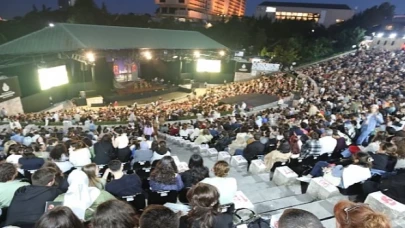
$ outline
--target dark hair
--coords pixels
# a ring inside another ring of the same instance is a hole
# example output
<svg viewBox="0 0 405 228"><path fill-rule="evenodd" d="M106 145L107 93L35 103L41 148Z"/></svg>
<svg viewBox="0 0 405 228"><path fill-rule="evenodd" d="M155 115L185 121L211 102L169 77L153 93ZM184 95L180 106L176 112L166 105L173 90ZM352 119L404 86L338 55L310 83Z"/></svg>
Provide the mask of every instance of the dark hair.
<svg viewBox="0 0 405 228"><path fill-rule="evenodd" d="M84 137L82 141L86 146L91 147L93 144L92 140L86 137L85 138Z"/></svg>
<svg viewBox="0 0 405 228"><path fill-rule="evenodd" d="M187 221L190 227L193 227L194 224L197 223L199 228L209 228L213 227L214 218L219 212L219 193L216 187L208 184L203 183L199 183L192 188L187 192L187 197L190 203L191 209L188 214L188 218Z"/></svg>
<svg viewBox="0 0 405 228"><path fill-rule="evenodd" d="M84 228L85 226L80 220L72 211L69 207L63 206L58 206L43 214L41 217L37 222L35 226L35 228L72 228L72 227L79 228Z"/></svg>
<svg viewBox="0 0 405 228"><path fill-rule="evenodd" d="M23 149L23 154L21 155L25 158L36 158L35 153L34 155L34 151L32 147L27 147Z"/></svg>
<svg viewBox="0 0 405 228"><path fill-rule="evenodd" d="M97 166L97 164L93 163L91 163L82 167L82 171L86 174L89 180L89 186L93 187L97 187L101 185L104 189L104 187L102 183L98 178L96 174Z"/></svg>
<svg viewBox="0 0 405 228"><path fill-rule="evenodd" d="M176 182L176 178L175 178L177 171L178 173L177 167L172 157L170 156L164 156L157 164L156 168L154 169L150 175L150 179L164 184L175 184Z"/></svg>
<svg viewBox="0 0 405 228"><path fill-rule="evenodd" d="M323 228L323 226L319 219L313 214L307 211L299 209L288 209L283 212L283 213L278 222L278 227L281 228L293 228L291 227L298 228Z"/></svg>
<svg viewBox="0 0 405 228"><path fill-rule="evenodd" d="M35 143L31 143L30 147L32 148L34 152L39 152L41 148L39 144L34 142Z"/></svg>
<svg viewBox="0 0 405 228"><path fill-rule="evenodd" d="M151 150L154 152L158 152L159 148L159 142L155 141L153 141L151 145Z"/></svg>
<svg viewBox="0 0 405 228"><path fill-rule="evenodd" d="M197 168L200 167L204 167L203 161L203 157L202 159L201 155L197 154L194 154L190 157L188 165L189 169Z"/></svg>
<svg viewBox="0 0 405 228"><path fill-rule="evenodd" d="M143 212L139 222L140 228L178 228L179 226L179 220L178 215L168 208L164 206L160 205L150 205Z"/></svg>
<svg viewBox="0 0 405 228"><path fill-rule="evenodd" d="M91 223L93 228L109 228L113 227L120 228L132 228L137 227L138 223L136 213L132 207L128 204L124 202L117 200L110 200L103 203L98 206L95 212Z"/></svg>
<svg viewBox="0 0 405 228"><path fill-rule="evenodd" d="M312 132L311 131L309 135L311 139L315 140L319 140L319 134L317 132L313 131Z"/></svg>
<svg viewBox="0 0 405 228"><path fill-rule="evenodd" d="M41 186L45 186L49 184L51 182L55 180L55 177L57 172L55 169L51 168L41 168L34 172L34 173L32 176L32 185Z"/></svg>
<svg viewBox="0 0 405 228"><path fill-rule="evenodd" d="M169 150L165 147L167 146L159 146L158 150L156 152L160 155L165 155L168 151Z"/></svg>
<svg viewBox="0 0 405 228"><path fill-rule="evenodd" d="M54 144L54 143L58 142L58 139L56 138L50 138L47 140L47 144L50 145Z"/></svg>
<svg viewBox="0 0 405 228"><path fill-rule="evenodd" d="M254 140L260 140L261 136L261 133L255 133L254 136Z"/></svg>
<svg viewBox="0 0 405 228"><path fill-rule="evenodd" d="M122 166L122 162L119 160L112 160L108 163L108 167L111 171L115 172L120 170Z"/></svg>
<svg viewBox="0 0 405 228"><path fill-rule="evenodd" d="M372 158L368 153L364 152L359 152L355 154L354 153L354 158L355 164L360 165L367 168L371 168L372 167L372 163L373 159Z"/></svg>
<svg viewBox="0 0 405 228"><path fill-rule="evenodd" d="M105 142L112 143L112 139L110 135L109 134L105 134L105 136L104 134L100 141L101 142Z"/></svg>
<svg viewBox="0 0 405 228"><path fill-rule="evenodd" d="M67 149L65 145L63 144L59 144L55 146L51 151L49 156L53 159L53 160L58 161L61 159L62 155L63 154L67 155Z"/></svg>
<svg viewBox="0 0 405 228"><path fill-rule="evenodd" d="M13 180L17 173L17 169L13 164L9 163L0 163L0 182L2 183Z"/></svg>
<svg viewBox="0 0 405 228"><path fill-rule="evenodd" d="M166 142L164 141L160 141L159 144L159 146L166 146Z"/></svg>

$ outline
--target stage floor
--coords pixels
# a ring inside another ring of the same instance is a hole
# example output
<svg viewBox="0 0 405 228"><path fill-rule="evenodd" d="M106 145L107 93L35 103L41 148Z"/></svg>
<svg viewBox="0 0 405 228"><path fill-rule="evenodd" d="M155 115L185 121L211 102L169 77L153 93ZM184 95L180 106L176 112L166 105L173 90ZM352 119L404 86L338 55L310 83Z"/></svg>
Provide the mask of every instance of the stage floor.
<svg viewBox="0 0 405 228"><path fill-rule="evenodd" d="M241 104L241 102L246 102L247 106L256 107L263 105L265 105L273 102L278 101L278 97L273 95L261 94L244 94L246 95L241 95L228 98L220 100L224 103L231 104Z"/></svg>

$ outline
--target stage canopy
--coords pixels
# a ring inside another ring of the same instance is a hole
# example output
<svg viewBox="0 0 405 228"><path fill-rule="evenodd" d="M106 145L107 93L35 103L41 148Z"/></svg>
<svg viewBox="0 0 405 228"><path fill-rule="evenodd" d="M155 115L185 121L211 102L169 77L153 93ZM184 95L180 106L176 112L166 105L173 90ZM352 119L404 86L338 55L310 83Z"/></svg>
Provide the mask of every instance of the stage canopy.
<svg viewBox="0 0 405 228"><path fill-rule="evenodd" d="M60 23L62 24L56 24L52 27L47 27L43 29L6 43L0 46L0 55L16 55L37 54L66 52L84 50L114 50L137 49L164 49L171 50L175 49L180 50L197 49L201 50L218 49L226 49L228 48L201 33L194 31L172 30L141 28L92 25L72 24Z"/></svg>

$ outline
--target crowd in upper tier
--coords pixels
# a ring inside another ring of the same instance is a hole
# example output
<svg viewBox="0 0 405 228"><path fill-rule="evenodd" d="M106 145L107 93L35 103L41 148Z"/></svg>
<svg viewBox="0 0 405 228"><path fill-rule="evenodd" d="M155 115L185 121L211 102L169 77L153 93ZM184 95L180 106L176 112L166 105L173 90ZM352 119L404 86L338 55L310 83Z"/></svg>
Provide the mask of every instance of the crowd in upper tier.
<svg viewBox="0 0 405 228"><path fill-rule="evenodd" d="M373 50L359 50L358 52L300 69L297 73L309 76L317 83L315 87L312 80L286 76L279 74L245 82L233 83L209 89L204 96L170 104L158 103L154 107L116 108L111 107L97 111L73 110L51 114L30 114L5 118L11 120L11 129L3 131L0 137L2 141L3 160L0 165L0 206L5 224L26 227L54 227L61 223L66 223L63 227L90 225L94 227L163 227L212 227L217 228L232 227L232 206L223 208L231 203L237 190L237 180L228 176L229 164L219 160L213 168L211 176L200 155L191 156L187 169L180 168L173 156L176 152L170 150L164 140L155 136L158 131L182 137L197 144L205 144L220 151L227 151L232 155L242 155L248 162L248 169L253 159L263 159L269 173L281 165L287 165L300 175L299 181L307 182L314 177L322 176L341 190L343 194L355 194L360 202L371 192L380 191L401 203L405 203L405 128L404 113L404 53ZM342 201L335 206L334 212L339 227L352 228L363 228L391 227L387 216L376 213L365 205ZM250 115L245 114L245 105L216 105L223 98L250 93L266 93L287 97L292 92L299 92L302 96L289 107L280 106ZM322 227L318 219L308 212L297 210L286 210L279 222L279 227ZM161 191L181 202L190 204L191 209L180 217L165 207L144 205L146 197L149 204L159 204L162 195L155 195ZM22 126L26 122L44 118L53 121L81 122L84 128L48 129L30 125ZM200 113L207 119L180 123L164 123L167 118L174 115L183 116ZM115 118L129 121L129 125L112 128L96 126L97 121ZM234 116L221 117L213 114L223 110L233 110ZM45 210L47 200L53 203ZM129 207L124 201L128 202L134 207ZM56 206L60 201L63 206Z"/></svg>

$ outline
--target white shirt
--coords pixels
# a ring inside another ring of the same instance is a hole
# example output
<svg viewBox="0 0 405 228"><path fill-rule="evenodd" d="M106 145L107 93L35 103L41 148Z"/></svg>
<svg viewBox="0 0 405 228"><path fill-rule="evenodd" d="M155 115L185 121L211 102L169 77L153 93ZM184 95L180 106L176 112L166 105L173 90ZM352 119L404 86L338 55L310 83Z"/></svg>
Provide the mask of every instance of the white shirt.
<svg viewBox="0 0 405 228"><path fill-rule="evenodd" d="M72 169L73 168L73 164L71 162L67 161L62 161L58 162L55 162L55 163L63 173L64 173Z"/></svg>
<svg viewBox="0 0 405 228"><path fill-rule="evenodd" d="M10 155L8 158L7 156L6 162L8 163L17 164L19 163L19 159L23 156L21 155L17 155L14 154Z"/></svg>
<svg viewBox="0 0 405 228"><path fill-rule="evenodd" d="M237 182L235 178L227 177L214 177L210 178L206 178L200 182L215 186L217 188L220 195L220 199L219 200L221 205L232 203L233 203L235 194L236 194L237 190Z"/></svg>
<svg viewBox="0 0 405 228"><path fill-rule="evenodd" d="M116 148L121 149L126 148L128 146L129 142L128 138L126 134L123 134L119 136L113 141L113 146Z"/></svg>
<svg viewBox="0 0 405 228"><path fill-rule="evenodd" d="M179 133L180 136L183 137L188 137L189 134L187 133L189 132L188 129L184 130L185 129L181 129Z"/></svg>
<svg viewBox="0 0 405 228"><path fill-rule="evenodd" d="M356 183L362 182L370 178L371 178L371 173L369 168L367 168L357 165L353 165L353 164L343 169L342 179L343 183L343 186L345 189Z"/></svg>
<svg viewBox="0 0 405 228"><path fill-rule="evenodd" d="M321 147L321 154L328 153L330 153L329 154L333 152L337 144L337 140L335 139L331 136L325 136L319 139L319 140Z"/></svg>
<svg viewBox="0 0 405 228"><path fill-rule="evenodd" d="M152 163L156 160L160 160L161 159L165 156L171 156L171 154L168 150L164 155L161 155L156 152L153 152L153 154L150 162Z"/></svg>
<svg viewBox="0 0 405 228"><path fill-rule="evenodd" d="M72 165L76 167L82 167L91 163L91 156L90 152L88 148L84 148L80 149L70 152L69 156L69 160Z"/></svg>

